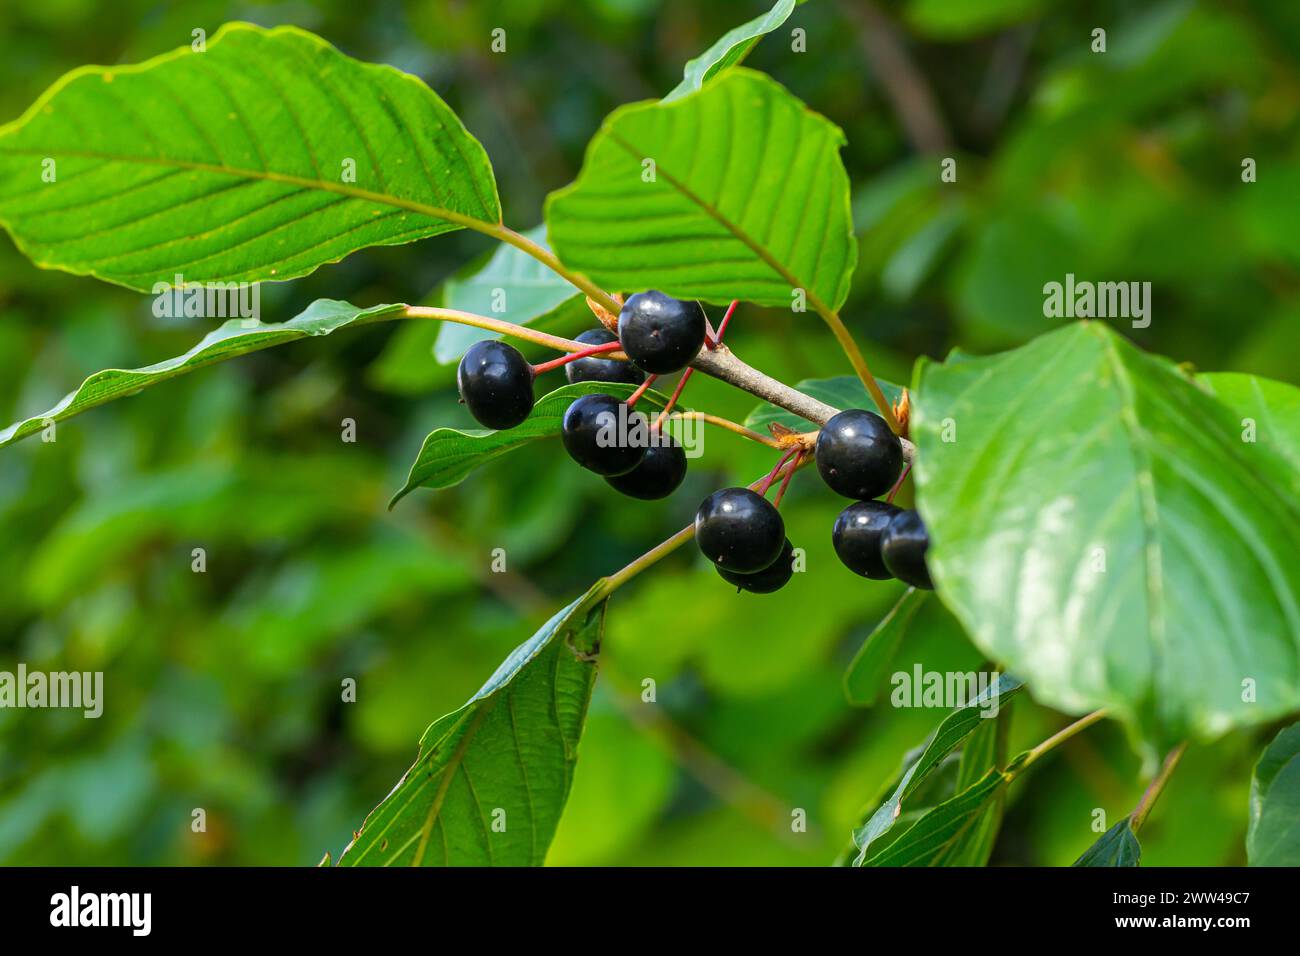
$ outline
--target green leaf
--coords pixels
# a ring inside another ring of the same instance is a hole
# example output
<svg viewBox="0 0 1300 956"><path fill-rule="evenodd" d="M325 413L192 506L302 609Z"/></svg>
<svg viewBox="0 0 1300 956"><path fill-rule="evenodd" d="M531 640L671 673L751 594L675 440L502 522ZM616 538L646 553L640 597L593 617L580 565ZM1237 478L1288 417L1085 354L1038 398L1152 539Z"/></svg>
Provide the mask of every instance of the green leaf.
<svg viewBox="0 0 1300 956"><path fill-rule="evenodd" d="M109 369L95 373L51 408L0 431L0 448L44 429L49 422L58 422L118 398L137 394L142 390L211 364L307 337L327 335L340 328L381 320L405 308L401 303L361 309L342 301L319 299L294 318L282 323L264 323L254 320L232 319L208 334L194 347L182 355L146 367L128 370Z"/></svg>
<svg viewBox="0 0 1300 956"><path fill-rule="evenodd" d="M470 275L447 280L443 285L442 307L490 316L521 325L527 325L555 309L579 293L575 287L532 257L512 245L500 244L483 267ZM479 328L453 323L440 323L434 350L436 361L444 364L456 361L477 341L501 336ZM545 225L523 234L545 248Z"/></svg>
<svg viewBox="0 0 1300 956"><path fill-rule="evenodd" d="M1300 387L1258 376L1240 373L1206 373L1197 376L1198 381L1209 388L1219 399L1241 417L1240 425L1244 436L1249 427L1252 440L1263 444L1291 463L1293 476L1300 483Z"/></svg>
<svg viewBox="0 0 1300 956"><path fill-rule="evenodd" d="M874 704L894 656L917 611L925 601L928 592L909 587L895 605L870 633L848 667L843 680L844 691L848 701L857 706L870 706Z"/></svg>
<svg viewBox="0 0 1300 956"><path fill-rule="evenodd" d="M528 419L513 429L503 430L439 428L428 435L411 469L405 484L390 501L390 509L411 492L420 487L439 489L455 486L478 467L532 441L560 435L563 414L574 400L584 394L603 393L621 397L628 397L637 387L623 383L579 382L556 389L537 401ZM650 389L637 403L638 410L648 407L662 410L669 397Z"/></svg>
<svg viewBox="0 0 1300 956"><path fill-rule="evenodd" d="M989 769L1002 766L1005 762L1005 747L1009 726L1009 715L1003 710L999 710L998 716L983 721L970 736L962 748L959 762L955 791L961 792L977 784ZM999 791L966 830L955 840L943 856L942 863L948 866L986 866L991 855L1001 826L1005 800L1005 791Z"/></svg>
<svg viewBox="0 0 1300 956"><path fill-rule="evenodd" d="M963 845L1010 778L995 767L990 770L976 783L936 806L925 811L908 830L874 856L864 859L861 855L856 865L873 867L894 866L924 866L951 865Z"/></svg>
<svg viewBox="0 0 1300 956"><path fill-rule="evenodd" d="M596 675L596 656L602 635L606 601L594 603L590 592L556 614L533 637L516 649L472 699L459 709L433 723L422 736L418 758L389 795L369 815L339 859L339 865L461 866L466 865L523 866L542 864L570 790L579 740Z"/></svg>
<svg viewBox="0 0 1300 956"><path fill-rule="evenodd" d="M551 244L561 260L608 289L658 288L673 296L720 302L741 299L768 306L791 307L793 290L805 289L810 304L836 308L846 299L856 255L847 175L838 153L845 140L837 126L813 112L768 76L738 67L709 83L703 90L671 103L648 102L623 107L610 115L590 144L577 182L547 197L546 216Z"/></svg>
<svg viewBox="0 0 1300 956"><path fill-rule="evenodd" d="M667 103L700 89L706 81L721 71L742 61L763 36L773 31L787 20L797 5L796 0L778 0L769 11L729 31L703 53L688 62L685 67L683 80L662 100Z"/></svg>
<svg viewBox="0 0 1300 956"><path fill-rule="evenodd" d="M1251 866L1300 866L1300 722L1281 731L1265 750L1255 767L1251 785L1249 823L1246 843L1248 860Z"/></svg>
<svg viewBox="0 0 1300 956"><path fill-rule="evenodd" d="M1071 865L1077 867L1136 867L1140 864L1141 846L1131 826L1131 817L1127 816L1106 831L1100 838Z"/></svg>
<svg viewBox="0 0 1300 956"><path fill-rule="evenodd" d="M860 852L854 865L863 866L871 845L887 833L904 811L904 805L949 754L953 753L979 726L981 721L995 719L983 715L992 713L995 706L999 708L1021 688L1020 681L1008 674L1000 674L982 693L944 718L916 760L908 769L893 793L852 836Z"/></svg>
<svg viewBox="0 0 1300 956"><path fill-rule="evenodd" d="M300 276L367 246L404 243L476 223L495 224L500 220L499 200L487 155L446 104L416 78L389 67L364 64L345 56L319 38L290 26L268 30L237 22L221 28L202 53L183 48L134 66L81 68L58 80L20 119L0 129L0 220L23 252L40 266L86 274L139 290L183 282L282 280ZM55 161L56 181L43 180L49 158Z"/></svg>
<svg viewBox="0 0 1300 956"><path fill-rule="evenodd" d="M803 380L797 383L796 389L837 409L861 408L875 411L875 405L860 379L855 376L837 376L832 378ZM744 423L746 427L764 432L773 422L798 431L806 431L809 426L807 421L791 412L768 403L762 403L749 413ZM903 387L881 379L877 379L887 399L892 403L901 399Z"/></svg>
<svg viewBox="0 0 1300 956"><path fill-rule="evenodd" d="M1232 726L1265 722L1300 707L1300 506L1291 490L1291 464L1261 443L1243 443L1238 417L1167 360L1146 355L1100 323L1078 323L999 356L924 366L915 395L912 434L918 445L917 499L932 538L928 561L940 593L980 649L1028 681L1040 702L1075 715L1105 706L1165 746L1189 736L1219 735ZM1242 699L1245 685L1256 691L1249 704Z"/></svg>

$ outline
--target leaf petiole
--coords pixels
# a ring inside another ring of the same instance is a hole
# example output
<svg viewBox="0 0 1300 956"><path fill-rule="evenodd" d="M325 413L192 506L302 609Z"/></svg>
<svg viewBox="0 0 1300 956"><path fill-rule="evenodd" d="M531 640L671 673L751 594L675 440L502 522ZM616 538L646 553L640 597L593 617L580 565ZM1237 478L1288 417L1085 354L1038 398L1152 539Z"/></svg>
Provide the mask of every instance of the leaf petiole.
<svg viewBox="0 0 1300 956"><path fill-rule="evenodd" d="M1143 824L1179 762L1188 745L1185 741L1169 751L1163 763L1161 769L1143 794L1137 805L1130 815L1130 827L1135 834Z"/></svg>

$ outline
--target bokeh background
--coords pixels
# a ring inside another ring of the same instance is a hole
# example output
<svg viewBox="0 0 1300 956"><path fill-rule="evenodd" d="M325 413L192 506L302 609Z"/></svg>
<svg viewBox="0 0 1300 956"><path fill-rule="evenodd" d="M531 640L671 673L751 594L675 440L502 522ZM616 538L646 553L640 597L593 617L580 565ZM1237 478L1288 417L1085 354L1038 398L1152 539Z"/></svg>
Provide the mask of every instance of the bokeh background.
<svg viewBox="0 0 1300 956"><path fill-rule="evenodd" d="M433 361L431 328L376 326L268 351L185 378L67 422L52 445L35 438L0 452L0 667L106 671L106 707L99 721L62 711L0 710L0 862L8 864L311 864L338 850L412 760L422 729L472 694L503 656L551 612L685 523L708 491L767 470L765 450L720 433L670 501L633 504L570 463L555 442L532 445L443 493L417 492L391 513L384 509L428 430L469 421L454 399L453 368ZM1044 330L1042 283L1065 276L1153 282L1153 321L1140 344L1204 368L1248 370L1300 382L1300 138L1300 5L1283 0L1212 3L917 0L876 4L811 0L749 58L844 128L862 255L845 317L883 377L905 382L916 355L1010 347ZM782 506L810 568L776 596L735 595L687 548L616 595L572 798L549 859L554 864L827 864L941 711L849 708L839 686L846 663L899 591L854 577L835 560L828 533L841 502L805 473ZM281 3L7 0L0 8L0 118L13 119L68 68L142 60L234 19L302 25L362 59L392 63L422 76L456 109L492 155L510 225L537 225L544 195L574 177L587 139L614 106L667 93L687 59L768 5L760 0L477 0ZM152 318L147 298L85 278L39 271L0 238L0 415L6 422L46 407L96 369L139 366L185 351L209 325ZM1093 840L1094 808L1117 820L1141 793L1138 760L1118 729L1104 725L1075 739L1013 789L994 863L1067 864ZM1266 730L1191 749L1142 834L1145 864L1240 864L1250 768ZM491 252L489 240L464 232L404 247L368 250L298 281L263 286L263 318L288 319L318 295L365 303L430 300L444 280ZM816 317L743 307L728 336L745 359L788 381L849 371ZM981 658L933 600L904 645L898 669L972 669ZM1012 747L1040 740L1065 720L1022 697L1014 706ZM743 419L753 400L697 377L686 394L691 405ZM941 187L936 156L958 157L958 183ZM644 677L658 681L658 707L639 702ZM489 573L491 549L506 548L509 573ZM192 548L207 549L208 573L191 573ZM1107 29L1107 54L1090 52L1091 30ZM791 833L791 808L807 811L808 833ZM1242 158L1257 160L1258 183L1241 183ZM507 29L508 53L489 52L495 27ZM339 701L344 677L357 679L357 703ZM207 833L191 833L191 810L207 810ZM791 28L806 30L808 52L791 52ZM357 443L340 441L342 419L357 421Z"/></svg>

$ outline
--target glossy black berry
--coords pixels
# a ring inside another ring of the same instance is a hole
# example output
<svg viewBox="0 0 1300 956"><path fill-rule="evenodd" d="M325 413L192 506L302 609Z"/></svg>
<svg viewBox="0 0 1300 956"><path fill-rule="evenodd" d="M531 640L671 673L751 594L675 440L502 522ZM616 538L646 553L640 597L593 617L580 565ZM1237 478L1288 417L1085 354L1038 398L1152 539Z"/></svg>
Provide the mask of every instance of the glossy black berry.
<svg viewBox="0 0 1300 956"><path fill-rule="evenodd" d="M618 327L618 336L625 352L638 367L651 374L668 374L684 368L697 354L704 342L706 330L705 314L698 302L678 300L653 290L629 296L620 313Z"/></svg>
<svg viewBox="0 0 1300 956"><path fill-rule="evenodd" d="M903 510L893 517L883 535L881 549L884 564L893 575L908 584L928 590L933 588L925 558L929 545L928 532L918 512L914 510Z"/></svg>
<svg viewBox="0 0 1300 956"><path fill-rule="evenodd" d="M647 451L649 425L644 416L634 410L629 412L625 404L607 394L590 394L578 398L567 409L562 421L562 441L570 456L585 468L603 476L617 476L630 472L641 462Z"/></svg>
<svg viewBox="0 0 1300 956"><path fill-rule="evenodd" d="M901 442L881 417L867 410L851 409L839 413L830 419L821 430L816 445L816 463L823 480L834 491L846 497L861 500L873 499L889 491L901 473L903 458Z"/></svg>
<svg viewBox="0 0 1300 956"><path fill-rule="evenodd" d="M833 528L832 539L835 551L843 564L854 573L871 579L884 580L894 576L885 566L882 556L882 541L884 533L891 522L903 510L893 505L880 501L869 500L852 503L840 513Z"/></svg>
<svg viewBox="0 0 1300 956"><path fill-rule="evenodd" d="M753 573L769 567L779 556L785 540L784 524L779 511L767 500L748 488L727 488L715 492L705 499L698 510L695 521L696 539L701 552L717 565L725 570L742 573Z"/></svg>
<svg viewBox="0 0 1300 956"><path fill-rule="evenodd" d="M777 559L767 568L754 573L744 574L726 570L719 566L717 570L721 577L741 590L762 594L775 592L785 586L792 578L794 557L791 542L787 538Z"/></svg>
<svg viewBox="0 0 1300 956"><path fill-rule="evenodd" d="M645 500L654 500L667 497L682 483L687 471L687 460L684 450L674 439L661 437L647 449L643 458L632 470L622 475L607 477L607 482L617 490L628 496Z"/></svg>
<svg viewBox="0 0 1300 956"><path fill-rule="evenodd" d="M608 359L598 354L571 361L564 366L565 374L570 383L588 381L640 385L644 380L646 375L629 361ZM618 341L617 336L603 327L586 331L577 336L574 340L590 346L600 345Z"/></svg>
<svg viewBox="0 0 1300 956"><path fill-rule="evenodd" d="M457 373L458 389L463 402L476 420L487 428L500 430L515 427L527 419L534 405L533 373L530 365L521 353L511 345L497 340L486 340L473 344L462 357Z"/></svg>

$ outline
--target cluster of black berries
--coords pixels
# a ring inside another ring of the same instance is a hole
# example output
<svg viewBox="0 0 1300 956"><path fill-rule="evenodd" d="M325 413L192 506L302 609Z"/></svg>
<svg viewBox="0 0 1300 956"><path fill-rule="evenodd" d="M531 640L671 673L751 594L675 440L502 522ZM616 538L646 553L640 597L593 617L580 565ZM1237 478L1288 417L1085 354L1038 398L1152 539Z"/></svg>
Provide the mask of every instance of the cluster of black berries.
<svg viewBox="0 0 1300 956"><path fill-rule="evenodd" d="M864 577L881 580L895 577L918 588L933 588L925 561L929 538L919 514L876 499L890 490L898 480L903 466L902 444L882 418L867 410L853 409L838 413L825 424L817 438L815 457L820 475L834 492L856 500L838 516L831 535L835 551L847 568ZM714 563L722 577L740 588L757 593L768 593L782 588L792 577L794 554L779 512L765 497L747 488L729 488L713 493L702 505L696 515L696 539L702 552Z"/></svg>
<svg viewBox="0 0 1300 956"><path fill-rule="evenodd" d="M695 517L696 541L702 553L713 562L720 576L739 589L755 593L772 593L785 586L793 575L794 552L792 544L785 534L784 522L777 508L762 495L748 488L734 487L716 491L705 499Z"/></svg>
<svg viewBox="0 0 1300 956"><path fill-rule="evenodd" d="M819 472L830 489L856 501L838 516L832 534L836 554L851 571L871 579L897 578L916 587L932 588L925 560L929 537L918 513L877 499L897 483L903 467L902 443L881 417L863 409L838 412L819 432L814 453ZM562 425L563 445L573 459L626 495L647 500L667 497L683 482L687 468L685 452L675 440L653 429L644 416L608 393L594 393L577 398L566 411ZM617 337L603 328L586 331L576 339L595 348L617 342L630 361L611 360L598 353L566 361L568 381L643 384L647 375L669 374L686 368L706 341L707 320L699 303L677 300L655 290L630 296L620 312ZM695 518L696 542L724 579L741 589L761 594L777 591L793 577L794 550L777 507L753 489L736 487L715 491L701 505ZM537 371L516 348L497 340L474 344L462 358L457 375L461 398L478 422L492 429L508 429L525 421L534 406L533 381Z"/></svg>
<svg viewBox="0 0 1300 956"><path fill-rule="evenodd" d="M923 522L916 510L905 510L885 501L873 500L888 492L898 480L903 466L902 443L880 416L866 410L852 409L838 413L827 422L818 435L815 457L820 475L832 490L855 501L837 517L832 534L834 548L842 563L852 571L867 578L882 580L895 577L917 588L933 588L924 557L930 541Z"/></svg>
<svg viewBox="0 0 1300 956"><path fill-rule="evenodd" d="M592 393L576 399L563 415L562 441L570 456L583 467L605 478L612 487L629 496L649 500L667 497L683 482L687 469L686 452L676 440L651 428L646 417L609 393ZM706 317L698 303L676 300L655 290L630 296L620 312L617 337L603 327L579 334L577 341L595 347L616 342L631 361L613 360L597 354L577 358L564 365L569 382L602 382L641 385L647 373L658 375L680 371L694 358L706 339ZM532 409L534 369L517 349L500 341L484 341L471 346L460 362L457 379L462 400L476 420L490 429L512 428L525 420Z"/></svg>

